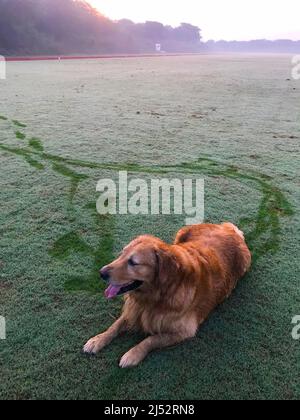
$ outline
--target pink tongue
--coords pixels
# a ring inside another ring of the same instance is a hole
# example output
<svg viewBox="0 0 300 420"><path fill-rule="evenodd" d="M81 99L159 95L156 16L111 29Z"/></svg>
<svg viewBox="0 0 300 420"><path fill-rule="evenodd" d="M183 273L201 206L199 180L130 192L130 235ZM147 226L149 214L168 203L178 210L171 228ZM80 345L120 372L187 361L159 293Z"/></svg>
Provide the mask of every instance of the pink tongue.
<svg viewBox="0 0 300 420"><path fill-rule="evenodd" d="M118 287L116 286L111 285L106 289L105 294L105 295L107 299L112 299L117 296L121 288L122 287Z"/></svg>

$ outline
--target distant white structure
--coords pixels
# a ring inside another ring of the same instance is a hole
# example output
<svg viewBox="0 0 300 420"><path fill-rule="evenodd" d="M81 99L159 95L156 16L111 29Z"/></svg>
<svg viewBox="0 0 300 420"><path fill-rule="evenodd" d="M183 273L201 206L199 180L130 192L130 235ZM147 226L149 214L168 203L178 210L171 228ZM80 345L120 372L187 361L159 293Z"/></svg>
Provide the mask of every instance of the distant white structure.
<svg viewBox="0 0 300 420"><path fill-rule="evenodd" d="M0 340L5 340L6 338L6 321L4 317L0 316Z"/></svg>
<svg viewBox="0 0 300 420"><path fill-rule="evenodd" d="M295 55L292 59L292 64L293 66L292 71L292 76L294 80L300 80L300 55Z"/></svg>
<svg viewBox="0 0 300 420"><path fill-rule="evenodd" d="M159 43L158 42L155 46L156 52L161 52L161 44Z"/></svg>

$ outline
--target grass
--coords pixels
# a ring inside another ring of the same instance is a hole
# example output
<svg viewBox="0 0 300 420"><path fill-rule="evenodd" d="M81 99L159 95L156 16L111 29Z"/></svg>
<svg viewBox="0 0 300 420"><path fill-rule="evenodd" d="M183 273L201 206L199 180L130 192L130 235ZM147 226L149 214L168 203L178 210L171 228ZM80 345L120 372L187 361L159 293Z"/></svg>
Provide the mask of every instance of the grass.
<svg viewBox="0 0 300 420"><path fill-rule="evenodd" d="M17 139L24 140L26 137L27 136L23 133L19 131L16 131L15 134Z"/></svg>
<svg viewBox="0 0 300 420"><path fill-rule="evenodd" d="M7 81L3 88L3 99L6 106L5 117L0 118L1 207L0 218L0 313L7 318L7 340L0 342L1 362L0 398L20 399L53 398L100 399L136 398L255 399L299 399L299 343L291 339L291 321L299 307L299 223L298 140L300 129L295 109L299 99L299 89L289 91L285 82L289 64L285 57L223 57L219 56L96 62L94 66L101 66L102 80L88 63L65 63L48 63L12 64L11 71L31 79L33 71L40 75L42 106L34 101L34 93L21 83L12 85ZM108 303L103 296L104 287L98 280L98 269L110 261L130 239L141 233L156 234L169 242L185 221L179 216L99 216L96 211L96 183L101 178L116 178L119 170L127 170L131 176L149 179L155 177L204 177L206 182L206 220L213 222L231 220L243 228L254 256L253 270L240 284L233 296L213 314L193 341L152 355L137 369L122 372L117 365L118 358L143 337L137 334L125 335L95 358L87 358L79 352L87 339L109 326L118 315L122 305L121 299ZM12 89L27 96L29 107L17 116ZM140 92L133 105L129 105L132 90L137 82ZM65 118L65 103L72 107L72 118ZM78 83L87 86L79 99L76 88ZM69 70L62 74L61 65ZM15 133L15 126L23 129Z"/></svg>
<svg viewBox="0 0 300 420"><path fill-rule="evenodd" d="M41 140L36 138L31 138L29 141L29 146L36 150L40 152L44 150Z"/></svg>

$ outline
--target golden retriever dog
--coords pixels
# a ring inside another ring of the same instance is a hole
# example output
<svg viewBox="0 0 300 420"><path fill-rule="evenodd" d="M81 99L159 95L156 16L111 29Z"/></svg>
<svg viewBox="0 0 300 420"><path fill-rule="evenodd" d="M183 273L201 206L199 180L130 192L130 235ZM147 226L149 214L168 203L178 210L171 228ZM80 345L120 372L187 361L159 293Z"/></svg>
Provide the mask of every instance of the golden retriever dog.
<svg viewBox="0 0 300 420"><path fill-rule="evenodd" d="M186 227L178 232L174 244L169 245L157 238L147 235L138 237L125 248L117 260L100 270L101 277L110 284L105 293L107 298L111 299L125 294L125 302L122 315L107 331L89 340L83 349L85 353L96 354L121 333L127 330L139 330L149 336L129 351L121 358L120 367L124 368L137 366L152 351L175 345L195 336L200 326L217 306L230 296L239 281L249 269L251 264L251 254L246 244L243 233L231 223L225 223L221 225L204 224Z"/></svg>

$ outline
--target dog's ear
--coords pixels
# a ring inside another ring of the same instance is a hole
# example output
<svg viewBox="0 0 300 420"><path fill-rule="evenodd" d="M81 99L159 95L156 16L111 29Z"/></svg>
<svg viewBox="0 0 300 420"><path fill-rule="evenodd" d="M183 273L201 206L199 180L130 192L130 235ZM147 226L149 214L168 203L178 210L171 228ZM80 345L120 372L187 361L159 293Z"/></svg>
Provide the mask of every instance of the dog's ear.
<svg viewBox="0 0 300 420"><path fill-rule="evenodd" d="M179 274L179 270L180 266L176 259L176 256L172 252L172 251L166 248L162 247L157 247L155 251L156 259L156 278L157 282L161 285L166 285L170 279L170 281L175 281Z"/></svg>

